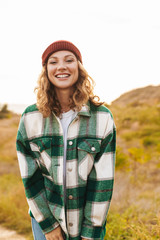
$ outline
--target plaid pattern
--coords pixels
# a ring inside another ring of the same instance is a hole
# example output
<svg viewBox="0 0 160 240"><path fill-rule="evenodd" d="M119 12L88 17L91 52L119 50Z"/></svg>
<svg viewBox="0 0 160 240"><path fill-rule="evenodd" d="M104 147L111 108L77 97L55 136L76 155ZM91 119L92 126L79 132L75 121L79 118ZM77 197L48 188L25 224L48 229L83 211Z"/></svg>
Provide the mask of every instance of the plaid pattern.
<svg viewBox="0 0 160 240"><path fill-rule="evenodd" d="M64 205L63 184L63 133L60 121L53 113L49 118L44 118L35 105L29 106L22 115L17 136L17 150L19 165L27 199L32 214L37 221L42 229L44 234L52 230L60 225L66 235L66 239L77 240L82 237L90 239L101 239L102 233L105 227L106 216L109 208L112 195L114 174L115 156L115 125L110 111L104 106L97 107L90 103L82 107L82 109L68 127L66 165L66 193L67 197L66 210Z"/></svg>

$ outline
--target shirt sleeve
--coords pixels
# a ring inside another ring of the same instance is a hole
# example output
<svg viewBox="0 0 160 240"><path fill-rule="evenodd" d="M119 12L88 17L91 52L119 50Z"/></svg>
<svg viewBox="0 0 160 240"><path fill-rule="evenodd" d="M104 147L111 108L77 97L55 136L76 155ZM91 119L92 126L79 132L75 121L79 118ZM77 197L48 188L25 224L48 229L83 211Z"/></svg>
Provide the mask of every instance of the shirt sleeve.
<svg viewBox="0 0 160 240"><path fill-rule="evenodd" d="M17 135L17 139L16 143L17 153L20 170L20 172L24 186L25 190L25 192L28 204L32 214L36 220L39 224L44 234L51 231L56 228L59 224L54 217L50 210L47 202L45 190L44 185L44 179L33 152L32 151L27 140L27 136L23 119L23 117L22 116L20 123Z"/></svg>
<svg viewBox="0 0 160 240"><path fill-rule="evenodd" d="M94 165L91 171L88 179L86 195L86 203L84 213L84 219L81 233L81 237L89 239L101 239L102 233L104 229L107 215L109 209L112 196L113 189L114 175L115 161L116 139L116 134L115 125L111 114L109 117L103 139L101 144L101 148L99 154L98 152L95 158Z"/></svg>

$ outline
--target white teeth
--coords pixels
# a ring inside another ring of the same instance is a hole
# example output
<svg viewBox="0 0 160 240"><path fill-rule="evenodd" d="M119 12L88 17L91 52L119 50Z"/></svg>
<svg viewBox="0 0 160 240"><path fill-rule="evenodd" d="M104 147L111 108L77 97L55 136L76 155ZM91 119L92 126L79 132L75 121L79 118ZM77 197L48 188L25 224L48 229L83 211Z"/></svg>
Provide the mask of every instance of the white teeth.
<svg viewBox="0 0 160 240"><path fill-rule="evenodd" d="M63 74L61 75L57 75L57 78L64 78L70 76L67 74Z"/></svg>

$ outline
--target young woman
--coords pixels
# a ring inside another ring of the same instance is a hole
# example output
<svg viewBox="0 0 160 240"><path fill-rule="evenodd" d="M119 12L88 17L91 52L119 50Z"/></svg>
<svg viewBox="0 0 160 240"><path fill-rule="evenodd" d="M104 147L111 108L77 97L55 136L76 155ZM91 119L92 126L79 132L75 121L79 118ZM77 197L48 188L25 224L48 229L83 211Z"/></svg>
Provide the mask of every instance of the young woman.
<svg viewBox="0 0 160 240"><path fill-rule="evenodd" d="M37 103L27 108L22 115L17 136L17 150L20 170L32 219L32 229L35 240L58 240L67 239L71 240L86 239L103 239L105 234L105 229L106 219L112 195L114 174L115 154L115 126L111 113L99 100L93 93L93 82L84 68L82 62L82 57L80 52L77 47L70 42L62 40L53 43L47 47L42 56L42 64L43 68L38 81L37 92Z"/></svg>

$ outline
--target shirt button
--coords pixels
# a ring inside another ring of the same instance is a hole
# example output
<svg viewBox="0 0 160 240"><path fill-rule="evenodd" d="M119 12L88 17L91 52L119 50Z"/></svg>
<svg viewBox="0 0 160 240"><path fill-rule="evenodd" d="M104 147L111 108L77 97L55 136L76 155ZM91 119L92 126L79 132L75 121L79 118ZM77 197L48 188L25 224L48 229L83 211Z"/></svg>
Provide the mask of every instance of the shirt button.
<svg viewBox="0 0 160 240"><path fill-rule="evenodd" d="M73 141L69 141L69 145L72 146L73 145Z"/></svg>
<svg viewBox="0 0 160 240"><path fill-rule="evenodd" d="M71 200L73 199L73 196L71 195L70 194L68 198Z"/></svg>
<svg viewBox="0 0 160 240"><path fill-rule="evenodd" d="M73 223L69 223L69 226L72 227L73 225Z"/></svg>
<svg viewBox="0 0 160 240"><path fill-rule="evenodd" d="M95 147L91 147L91 149L94 153L95 149L96 151Z"/></svg>
<svg viewBox="0 0 160 240"><path fill-rule="evenodd" d="M68 171L71 172L72 170L72 168L68 168Z"/></svg>

